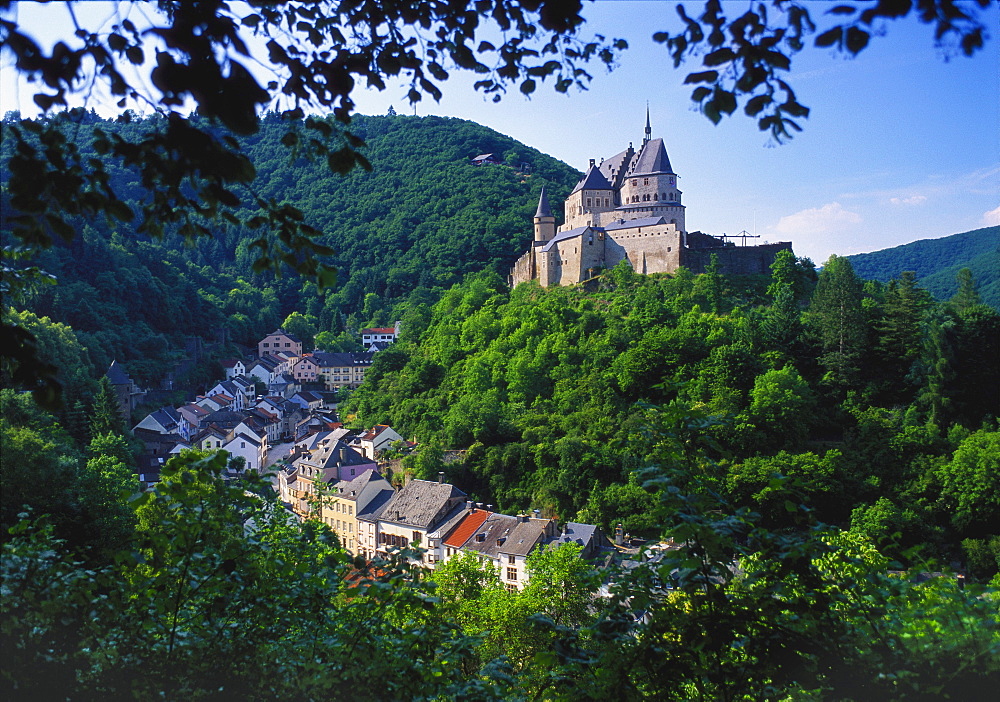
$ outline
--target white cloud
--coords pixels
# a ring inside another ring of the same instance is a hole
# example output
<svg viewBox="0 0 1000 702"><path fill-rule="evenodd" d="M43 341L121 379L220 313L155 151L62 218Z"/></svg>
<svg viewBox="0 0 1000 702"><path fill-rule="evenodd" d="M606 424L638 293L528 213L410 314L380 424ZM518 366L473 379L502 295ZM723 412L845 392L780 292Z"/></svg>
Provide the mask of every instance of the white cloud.
<svg viewBox="0 0 1000 702"><path fill-rule="evenodd" d="M844 209L839 202L832 202L817 208L805 209L793 214L782 217L774 228L777 233L790 236L817 235L823 235L843 233L845 229L862 222L862 217L857 213Z"/></svg>
<svg viewBox="0 0 1000 702"><path fill-rule="evenodd" d="M889 200L890 203L897 206L904 205L902 206L916 205L922 203L927 200L927 197L923 195L916 195L908 197L891 197Z"/></svg>
<svg viewBox="0 0 1000 702"><path fill-rule="evenodd" d="M988 226L1000 225L1000 205L998 207L983 214L982 218L982 222Z"/></svg>

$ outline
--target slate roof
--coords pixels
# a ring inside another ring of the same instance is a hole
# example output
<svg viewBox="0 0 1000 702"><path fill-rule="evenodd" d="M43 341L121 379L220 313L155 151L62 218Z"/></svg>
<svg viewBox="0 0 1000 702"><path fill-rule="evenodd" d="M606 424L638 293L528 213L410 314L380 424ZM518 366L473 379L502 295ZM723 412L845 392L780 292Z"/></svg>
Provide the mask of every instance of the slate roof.
<svg viewBox="0 0 1000 702"><path fill-rule="evenodd" d="M337 491L337 497L341 499L357 502L362 495L365 489L371 484L377 484L382 481L388 486L388 482L373 468L365 471L360 475L351 480L341 480L334 486Z"/></svg>
<svg viewBox="0 0 1000 702"><path fill-rule="evenodd" d="M250 366L250 370L259 365L270 373L281 363L278 360L272 356L266 355L257 359L255 363Z"/></svg>
<svg viewBox="0 0 1000 702"><path fill-rule="evenodd" d="M355 353L344 353L316 352L312 355L318 362L321 367L345 367L363 365L370 365L374 354L369 352Z"/></svg>
<svg viewBox="0 0 1000 702"><path fill-rule="evenodd" d="M634 176L657 174L673 174L672 168L662 138L656 138L649 141L640 152L629 175Z"/></svg>
<svg viewBox="0 0 1000 702"><path fill-rule="evenodd" d="M464 500L466 494L451 484L420 480L412 480L396 493L383 512L381 520L420 529L429 529L450 511L450 506L457 500Z"/></svg>
<svg viewBox="0 0 1000 702"><path fill-rule="evenodd" d="M498 549L498 553L505 554L527 556L534 547L546 539L546 526L550 520L529 519L519 522L502 545Z"/></svg>
<svg viewBox="0 0 1000 702"><path fill-rule="evenodd" d="M543 253L549 251L556 243L582 235L586 230L592 228L584 226L558 233L549 241L545 245L542 249Z"/></svg>
<svg viewBox="0 0 1000 702"><path fill-rule="evenodd" d="M202 420L205 425L214 424L222 428L231 430L244 421L245 416L242 412L227 410L218 410L209 414Z"/></svg>
<svg viewBox="0 0 1000 702"><path fill-rule="evenodd" d="M550 207L546 191L544 184L541 189L537 210L534 216L535 218L542 217L549 217L553 216Z"/></svg>
<svg viewBox="0 0 1000 702"><path fill-rule="evenodd" d="M493 512L482 509L474 509L467 513L459 523L452 528L451 532L447 534L443 542L446 545L455 548L460 548L482 525Z"/></svg>
<svg viewBox="0 0 1000 702"><path fill-rule="evenodd" d="M264 339L274 336L285 336L290 340L294 342L301 343L301 340L293 334L290 334L279 328L279 329L267 335Z"/></svg>
<svg viewBox="0 0 1000 702"><path fill-rule="evenodd" d="M649 217L620 221L603 226L604 231L615 231L625 229L636 228L646 226L653 226L667 223L663 216L658 216L654 217Z"/></svg>
<svg viewBox="0 0 1000 702"><path fill-rule="evenodd" d="M590 166L588 170L581 181L577 184L572 192L576 192L584 189L595 190L610 190L613 188L598 166Z"/></svg>
<svg viewBox="0 0 1000 702"><path fill-rule="evenodd" d="M387 506L396 493L392 491L384 491L377 494L364 506L360 506L355 515L357 519L374 522L381 518Z"/></svg>
<svg viewBox="0 0 1000 702"><path fill-rule="evenodd" d="M112 385L131 385L132 381L128 375L117 361L113 360L106 374L109 380Z"/></svg>
<svg viewBox="0 0 1000 702"><path fill-rule="evenodd" d="M630 154L629 150L625 150L607 159L601 163L599 167L602 173L609 182L614 183L621 180L623 174L627 169Z"/></svg>
<svg viewBox="0 0 1000 702"><path fill-rule="evenodd" d="M467 541L463 545L462 549L476 552L494 559L498 558L501 549L507 542L519 523L518 517L492 513L479 528L477 528Z"/></svg>
<svg viewBox="0 0 1000 702"><path fill-rule="evenodd" d="M586 550L594 539L597 528L595 525L591 525L579 523L568 522L565 526L562 534L551 541L551 545L557 545L563 543L575 543L581 546Z"/></svg>

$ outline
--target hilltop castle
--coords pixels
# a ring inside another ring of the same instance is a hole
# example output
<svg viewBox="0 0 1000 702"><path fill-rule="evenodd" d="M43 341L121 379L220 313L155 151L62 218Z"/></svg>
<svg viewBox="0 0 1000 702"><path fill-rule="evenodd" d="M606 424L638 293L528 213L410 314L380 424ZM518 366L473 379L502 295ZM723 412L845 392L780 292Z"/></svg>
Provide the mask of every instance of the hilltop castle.
<svg viewBox="0 0 1000 702"><path fill-rule="evenodd" d="M626 258L637 273L674 272L680 265L701 273L709 262L711 254L717 254L724 273L767 273L778 251L792 248L788 242L755 246L736 246L731 242L699 232L687 232L685 225L685 207L662 138L652 139L648 110L644 138L637 152L630 143L626 150L597 164L592 158L584 176L564 202L564 225L557 229L543 186L534 218L534 240L528 251L519 258L511 271L509 281L512 286L535 279L543 286L575 284L592 277L599 269L612 267Z"/></svg>

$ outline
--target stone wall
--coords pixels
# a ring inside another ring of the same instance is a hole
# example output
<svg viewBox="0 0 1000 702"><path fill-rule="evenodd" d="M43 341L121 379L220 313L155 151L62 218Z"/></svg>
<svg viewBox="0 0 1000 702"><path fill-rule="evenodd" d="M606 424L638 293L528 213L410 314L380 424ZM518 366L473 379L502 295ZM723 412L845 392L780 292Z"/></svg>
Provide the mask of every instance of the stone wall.
<svg viewBox="0 0 1000 702"><path fill-rule="evenodd" d="M778 242L778 243L755 246L728 246L691 249L685 249L680 258L680 263L695 273L702 273L710 262L711 254L717 254L722 274L733 275L769 274L771 265L779 251L792 249L791 242Z"/></svg>
<svg viewBox="0 0 1000 702"><path fill-rule="evenodd" d="M643 274L651 273L674 272L680 264L681 234L670 225L657 225L659 226L613 230L606 233L604 264L606 268L612 268L623 259L627 257L634 270Z"/></svg>

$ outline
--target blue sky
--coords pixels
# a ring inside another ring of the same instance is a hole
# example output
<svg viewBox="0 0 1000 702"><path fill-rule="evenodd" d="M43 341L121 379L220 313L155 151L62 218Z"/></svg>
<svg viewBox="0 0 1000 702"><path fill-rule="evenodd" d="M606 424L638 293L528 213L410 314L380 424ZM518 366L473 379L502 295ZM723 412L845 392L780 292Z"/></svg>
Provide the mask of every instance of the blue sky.
<svg viewBox="0 0 1000 702"><path fill-rule="evenodd" d="M881 249L920 239L939 237L1000 222L1000 13L994 5L985 15L992 32L986 48L971 59L956 55L948 60L934 46L931 28L911 20L893 23L859 57L847 60L826 50L809 50L796 57L788 77L801 102L812 109L803 132L784 145L774 145L749 118L734 116L715 126L691 108L685 67L674 71L664 48L650 41L654 30L677 27L672 2L603 0L585 5L586 30L629 40L630 47L611 74L595 65L590 90L560 95L544 83L529 100L512 90L498 105L472 90L473 77L456 75L443 86L443 101L418 103L416 114L460 117L486 125L583 170L591 158L607 157L641 140L648 101L654 135L663 137L683 191L689 228L713 234L755 232L765 241L792 241L796 252L822 263L832 253L843 255ZM390 85L388 91L356 94L359 113L383 115L391 104L400 114L412 114L403 86ZM20 19L42 36L62 31L67 13L60 7L30 7L20 2ZM19 97L9 82L13 75L5 58L0 86L0 106L29 112L30 98Z"/></svg>

